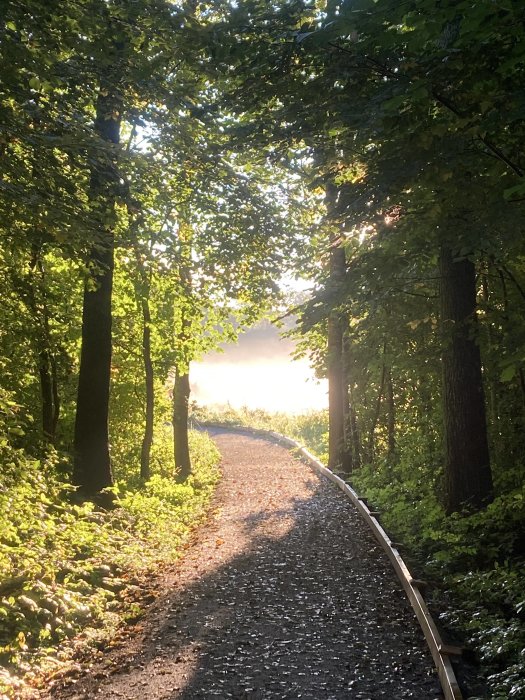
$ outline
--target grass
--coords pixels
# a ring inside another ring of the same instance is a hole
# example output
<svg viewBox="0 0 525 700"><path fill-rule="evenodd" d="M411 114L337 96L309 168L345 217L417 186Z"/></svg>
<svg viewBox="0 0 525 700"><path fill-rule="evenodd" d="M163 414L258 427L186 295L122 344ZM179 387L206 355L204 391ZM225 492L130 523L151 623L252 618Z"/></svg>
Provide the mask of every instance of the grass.
<svg viewBox="0 0 525 700"><path fill-rule="evenodd" d="M309 448L320 460L326 462L328 455L328 411L314 411L296 415L281 412L271 413L261 409L250 409L246 407L235 409L231 407L217 409L205 407L194 406L192 415L198 422L219 423L240 427L250 427L259 429L272 430L292 438Z"/></svg>

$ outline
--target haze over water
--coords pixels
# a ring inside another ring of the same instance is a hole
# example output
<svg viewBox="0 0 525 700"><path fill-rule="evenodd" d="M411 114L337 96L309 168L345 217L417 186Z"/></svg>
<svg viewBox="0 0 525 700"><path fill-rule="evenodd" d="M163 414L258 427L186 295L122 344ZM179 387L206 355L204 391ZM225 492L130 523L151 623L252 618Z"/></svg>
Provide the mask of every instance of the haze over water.
<svg viewBox="0 0 525 700"><path fill-rule="evenodd" d="M235 408L247 407L251 409L261 408L271 412L301 413L327 408L327 380L317 380L307 360L293 360L291 356L295 346L291 339L280 337L278 329L266 321L242 334L237 344L223 344L224 352L209 353L201 362L192 363L191 375L191 399L201 405L229 405Z"/></svg>

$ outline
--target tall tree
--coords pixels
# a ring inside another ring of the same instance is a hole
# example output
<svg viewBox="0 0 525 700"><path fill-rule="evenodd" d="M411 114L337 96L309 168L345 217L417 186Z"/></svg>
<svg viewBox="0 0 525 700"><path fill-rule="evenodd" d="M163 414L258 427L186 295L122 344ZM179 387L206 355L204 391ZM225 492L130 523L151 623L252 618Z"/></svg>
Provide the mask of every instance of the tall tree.
<svg viewBox="0 0 525 700"><path fill-rule="evenodd" d="M109 70L101 80L97 101L94 131L105 147L92 170L90 192L93 227L96 232L89 259L89 277L85 284L82 326L82 340L75 428L73 481L85 495L92 496L113 484L109 448L109 399L112 346L112 312L111 308L114 264L114 233L115 207L119 184L117 157L123 106L123 96L119 85L123 71L122 58L123 45L111 35L108 52L112 60L108 62Z"/></svg>
<svg viewBox="0 0 525 700"><path fill-rule="evenodd" d="M187 220L189 212L185 211L181 216L178 229L179 248L178 263L178 274L181 297L179 304L179 310L178 329L176 335L178 361L175 371L173 394L173 427L174 449L174 463L177 481L183 482L187 480L191 473L191 458L189 450L188 427L189 412L190 382L189 375L194 343L191 338L192 327L194 323L195 305L191 273L191 268L193 244L193 230Z"/></svg>
<svg viewBox="0 0 525 700"><path fill-rule="evenodd" d="M175 372L173 394L173 426L174 448L174 458L177 482L185 482L191 474L191 458L189 448L188 425L190 388L189 369L183 370L176 368Z"/></svg>
<svg viewBox="0 0 525 700"><path fill-rule="evenodd" d="M142 355L144 367L144 378L146 399L145 404L145 423L140 456L140 477L145 483L150 477L150 463L151 449L153 441L155 410L154 371L152 345L152 318L150 300L151 284L148 272L145 268L140 251L134 244L135 260L139 278L136 282L135 289L142 316Z"/></svg>
<svg viewBox="0 0 525 700"><path fill-rule="evenodd" d="M477 335L476 310L476 272L474 262L466 258L457 259L457 255L449 245L443 243L440 254L440 278L441 320L444 338L443 363L443 379L445 447L446 508L449 513L465 508L479 509L492 500L493 490L488 444L480 351Z"/></svg>
<svg viewBox="0 0 525 700"><path fill-rule="evenodd" d="M344 317L340 310L336 308L330 312L328 319L327 344L327 367L329 410L329 456L328 461L330 468L345 471L350 471L347 435L348 393L348 386L343 357ZM344 282L346 271L346 261L344 247L340 232L338 231L331 238L329 245L329 278L327 283L328 287L337 293ZM328 183L326 187L326 197L327 217L333 216L336 208L336 202L338 193L337 188L333 183Z"/></svg>

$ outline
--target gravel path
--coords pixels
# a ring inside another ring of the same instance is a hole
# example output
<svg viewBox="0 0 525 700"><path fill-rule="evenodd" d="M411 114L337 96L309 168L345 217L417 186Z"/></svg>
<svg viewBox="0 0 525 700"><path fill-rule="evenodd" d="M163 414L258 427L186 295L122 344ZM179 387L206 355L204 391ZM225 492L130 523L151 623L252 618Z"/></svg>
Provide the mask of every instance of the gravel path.
<svg viewBox="0 0 525 700"><path fill-rule="evenodd" d="M99 696L109 700L191 700L215 698L260 699L403 699L434 700L442 696L431 659L415 618L387 560L351 504L328 480L320 479L283 448L260 439L216 430L214 437L223 456L224 477L219 487L211 520L198 531L190 548L166 581L165 592L154 605L142 631L124 647L108 653L104 666L97 663L73 686L51 690L50 697L89 700Z"/></svg>

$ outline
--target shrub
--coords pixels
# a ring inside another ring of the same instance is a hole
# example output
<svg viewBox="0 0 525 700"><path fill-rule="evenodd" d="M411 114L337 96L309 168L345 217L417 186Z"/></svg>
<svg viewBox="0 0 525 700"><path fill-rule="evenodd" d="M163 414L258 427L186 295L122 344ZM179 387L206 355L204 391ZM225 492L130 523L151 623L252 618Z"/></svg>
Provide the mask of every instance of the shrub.
<svg viewBox="0 0 525 700"><path fill-rule="evenodd" d="M117 484L115 510L99 511L90 503L79 505L70 500L71 487L57 476L57 455L52 453L44 460L31 459L4 439L0 446L1 458L5 466L0 491L0 656L0 662L5 669L0 677L0 692L12 697L20 691L21 677L45 663L53 663L58 644L81 632L86 639L97 640L121 619L125 606L119 606L115 598L136 575L176 557L191 528L203 515L218 477L218 452L207 435L192 433L190 442L195 471L187 484L180 485L165 476L155 475L142 489L130 488L124 481Z"/></svg>

